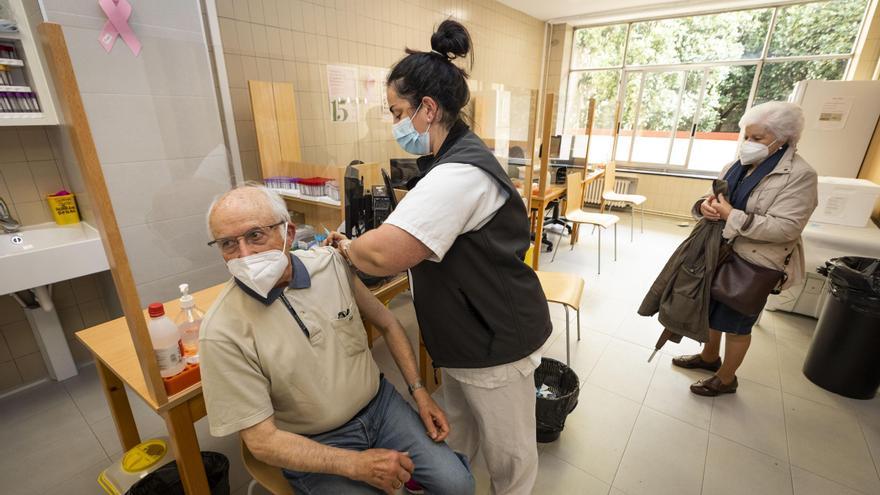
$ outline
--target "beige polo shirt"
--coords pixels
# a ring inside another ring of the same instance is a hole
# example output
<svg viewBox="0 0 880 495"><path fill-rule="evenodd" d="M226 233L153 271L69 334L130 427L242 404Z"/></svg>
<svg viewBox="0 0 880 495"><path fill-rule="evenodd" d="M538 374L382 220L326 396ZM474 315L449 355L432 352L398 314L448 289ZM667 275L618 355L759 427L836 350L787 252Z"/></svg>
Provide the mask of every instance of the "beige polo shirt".
<svg viewBox="0 0 880 495"><path fill-rule="evenodd" d="M378 393L379 371L368 347L366 335L354 297L350 271L341 256L331 247L292 254L293 276L287 287L274 289L265 299L233 279L225 287L204 318L200 332L200 361L203 390L212 436L225 436L253 426L273 415L277 428L300 434L317 434L337 428L355 416Z"/></svg>

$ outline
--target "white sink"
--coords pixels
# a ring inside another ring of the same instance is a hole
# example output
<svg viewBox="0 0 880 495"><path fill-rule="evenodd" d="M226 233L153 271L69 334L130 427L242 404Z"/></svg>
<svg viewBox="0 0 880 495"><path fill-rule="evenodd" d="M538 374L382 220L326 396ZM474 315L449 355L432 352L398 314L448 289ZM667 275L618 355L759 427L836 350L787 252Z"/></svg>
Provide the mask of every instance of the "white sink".
<svg viewBox="0 0 880 495"><path fill-rule="evenodd" d="M83 222L77 224L61 226L51 222L24 227L18 233L0 234L0 295L33 288L98 272L108 270L109 266L98 231L93 227Z"/></svg>

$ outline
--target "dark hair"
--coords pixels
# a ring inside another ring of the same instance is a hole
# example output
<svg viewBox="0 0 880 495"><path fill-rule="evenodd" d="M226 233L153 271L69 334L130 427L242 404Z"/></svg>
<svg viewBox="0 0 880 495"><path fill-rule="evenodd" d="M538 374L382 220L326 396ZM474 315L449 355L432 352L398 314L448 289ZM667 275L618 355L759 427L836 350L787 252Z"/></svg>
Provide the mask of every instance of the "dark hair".
<svg viewBox="0 0 880 495"><path fill-rule="evenodd" d="M468 74L466 70L451 62L455 58L463 58L471 52L470 67L473 63L472 42L467 30L461 23L451 20L444 20L431 37L432 52L422 52L406 48L407 55L393 67L385 84L391 87L414 108L418 107L423 97L427 96L436 100L442 111L441 123L449 126L461 117L461 109L469 102Z"/></svg>

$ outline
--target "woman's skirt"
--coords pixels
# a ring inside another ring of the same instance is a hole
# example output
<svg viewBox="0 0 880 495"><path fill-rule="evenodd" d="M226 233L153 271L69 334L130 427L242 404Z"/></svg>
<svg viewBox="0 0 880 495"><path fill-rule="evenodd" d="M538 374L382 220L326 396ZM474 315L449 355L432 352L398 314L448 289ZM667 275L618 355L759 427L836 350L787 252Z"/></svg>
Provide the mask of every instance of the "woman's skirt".
<svg viewBox="0 0 880 495"><path fill-rule="evenodd" d="M745 315L724 304L713 299L710 299L709 314L709 324L710 328L718 331L740 335L749 335L760 314L755 316L751 316Z"/></svg>

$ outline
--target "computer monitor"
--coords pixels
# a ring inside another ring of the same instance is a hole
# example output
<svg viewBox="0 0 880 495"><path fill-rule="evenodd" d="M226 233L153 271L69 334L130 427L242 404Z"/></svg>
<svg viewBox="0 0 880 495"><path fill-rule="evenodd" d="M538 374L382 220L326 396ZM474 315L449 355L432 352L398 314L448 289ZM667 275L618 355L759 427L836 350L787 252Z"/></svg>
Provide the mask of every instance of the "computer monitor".
<svg viewBox="0 0 880 495"><path fill-rule="evenodd" d="M416 159L412 158L391 158L390 165L391 172L390 177L391 183L395 188L402 189L407 189L407 184L413 179L419 177L421 173L418 168Z"/></svg>

